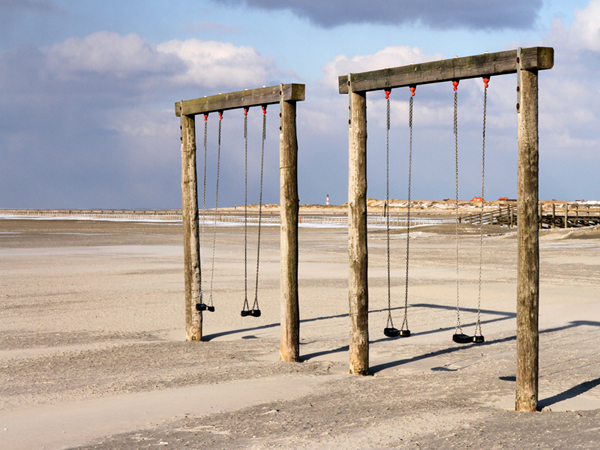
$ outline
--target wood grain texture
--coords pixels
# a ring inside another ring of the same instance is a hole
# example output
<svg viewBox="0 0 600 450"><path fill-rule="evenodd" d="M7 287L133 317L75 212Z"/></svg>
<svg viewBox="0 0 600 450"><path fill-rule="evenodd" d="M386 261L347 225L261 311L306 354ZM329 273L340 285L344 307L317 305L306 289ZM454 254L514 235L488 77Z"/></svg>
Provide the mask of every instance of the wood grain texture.
<svg viewBox="0 0 600 450"><path fill-rule="evenodd" d="M360 375L368 375L369 371L368 299L368 262L367 229L367 127L366 94L352 91L350 95L349 154L348 224L349 243L349 306L350 328L349 361L350 373Z"/></svg>
<svg viewBox="0 0 600 450"><path fill-rule="evenodd" d="M194 309L199 301L200 291L200 258L198 218L197 178L196 167L195 120L193 116L182 115L181 120L181 138L182 176L181 180L182 192L182 215L184 238L184 271L185 295L186 340L197 341L202 340L202 314Z"/></svg>
<svg viewBox="0 0 600 450"><path fill-rule="evenodd" d="M517 50L506 51L444 60L352 74L352 89L356 92L364 92L387 89L465 79L487 76L505 75L517 72ZM552 69L554 62L554 49L549 47L522 48L521 59L521 68L528 70L539 70ZM348 94L348 76L339 76L339 94Z"/></svg>
<svg viewBox="0 0 600 450"><path fill-rule="evenodd" d="M297 162L298 150L296 126L296 101L281 101L282 128L280 135L280 249L281 258L280 262L281 324L281 335L280 360L291 362L300 362L299 346L300 342L300 329L298 287L298 218L299 208Z"/></svg>
<svg viewBox="0 0 600 450"><path fill-rule="evenodd" d="M183 108L181 113L180 102L175 103L175 110L176 116L185 115L194 115L242 108L245 107L254 107L272 104L278 104L280 101L280 90L284 101L304 101L305 97L305 84L284 84L274 86L228 93L183 101Z"/></svg>
<svg viewBox="0 0 600 450"><path fill-rule="evenodd" d="M536 411L538 404L539 341L538 321L539 309L539 240L538 217L538 169L539 149L538 126L538 71L521 70L521 107L518 116L518 225L517 229L518 251L517 284L517 374L515 407L517 411Z"/></svg>

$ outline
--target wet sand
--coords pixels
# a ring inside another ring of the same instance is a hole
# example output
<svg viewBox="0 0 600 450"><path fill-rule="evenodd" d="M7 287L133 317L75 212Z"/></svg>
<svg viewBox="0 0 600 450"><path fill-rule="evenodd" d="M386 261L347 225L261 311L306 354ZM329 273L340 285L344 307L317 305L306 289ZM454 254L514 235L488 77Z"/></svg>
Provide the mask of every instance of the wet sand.
<svg viewBox="0 0 600 450"><path fill-rule="evenodd" d="M600 233L599 229L543 231L541 235L540 388L540 414L513 413L515 380L516 232L497 228L485 229L481 319L486 344L461 346L450 341L456 325L456 279L454 226L418 227L412 235L408 319L413 336L407 339L386 339L382 334L387 314L385 233L380 229L369 234L371 377L348 376L347 237L345 228L300 228L300 296L302 364L279 362L279 227L263 228L259 290L261 318L240 318L244 289L243 227L218 228L213 293L216 312L205 314L205 343L184 342L182 225L178 224L60 220L0 220L0 449L63 448L387 448L595 448L600 437L600 366L596 349L600 344ZM460 238L460 301L462 330L471 334L477 314L479 238L475 229L464 226ZM403 321L406 234L401 229L392 233L392 310L396 327ZM253 299L256 260L255 227L250 228L248 289ZM210 267L210 245L205 245L204 266ZM209 293L210 272L204 273L205 293Z"/></svg>

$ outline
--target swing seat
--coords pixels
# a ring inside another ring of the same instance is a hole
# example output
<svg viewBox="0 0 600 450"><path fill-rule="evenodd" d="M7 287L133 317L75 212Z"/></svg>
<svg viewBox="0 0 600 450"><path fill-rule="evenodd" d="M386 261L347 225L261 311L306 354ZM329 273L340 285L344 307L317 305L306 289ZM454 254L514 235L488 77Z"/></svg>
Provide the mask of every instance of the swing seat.
<svg viewBox="0 0 600 450"><path fill-rule="evenodd" d="M251 311L247 310L242 310L241 312L241 316L244 317L246 317L250 315L251 313Z"/></svg>
<svg viewBox="0 0 600 450"><path fill-rule="evenodd" d="M208 307L207 306L206 304L202 303L197 303L196 306L196 310L201 312L202 311L206 311Z"/></svg>
<svg viewBox="0 0 600 450"><path fill-rule="evenodd" d="M477 335L473 337L473 342L476 343L483 343L485 342L484 337L483 335L477 336Z"/></svg>
<svg viewBox="0 0 600 450"><path fill-rule="evenodd" d="M250 311L250 315L253 317L260 317L261 315L261 310L259 309L253 309Z"/></svg>
<svg viewBox="0 0 600 450"><path fill-rule="evenodd" d="M400 336L403 337L410 337L411 335L411 334L410 330L406 329L408 330L400 330Z"/></svg>
<svg viewBox="0 0 600 450"><path fill-rule="evenodd" d="M453 342L461 344L472 343L474 339L473 337L465 334L454 334L452 338Z"/></svg>
<svg viewBox="0 0 600 450"><path fill-rule="evenodd" d="M401 335L401 331L395 328L384 328L384 335L391 338L394 337L398 337Z"/></svg>
<svg viewBox="0 0 600 450"><path fill-rule="evenodd" d="M207 309L209 312L213 312L215 311L215 307L213 306L208 306Z"/></svg>

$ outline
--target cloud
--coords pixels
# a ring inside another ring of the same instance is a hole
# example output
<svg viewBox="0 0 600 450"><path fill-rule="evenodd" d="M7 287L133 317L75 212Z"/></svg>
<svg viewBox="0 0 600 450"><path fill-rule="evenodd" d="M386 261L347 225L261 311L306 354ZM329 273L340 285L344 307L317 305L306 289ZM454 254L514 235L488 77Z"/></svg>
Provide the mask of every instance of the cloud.
<svg viewBox="0 0 600 450"><path fill-rule="evenodd" d="M247 88L267 83L270 78L280 73L271 57L263 56L253 47L245 46L237 47L230 43L211 41L201 41L194 39L182 40L174 40L158 45L157 49L161 54L175 55L187 65L186 69L173 77L171 81L183 85L198 84L210 88L218 88L224 86Z"/></svg>
<svg viewBox="0 0 600 450"><path fill-rule="evenodd" d="M239 47L229 43L191 39L183 41L175 40L156 45L135 34L124 35L102 31L83 37L74 37L46 48L27 45L0 53L0 90L4 93L0 110L0 207L50 208L55 207L83 208L92 207L174 208L180 203L180 158L179 125L173 109L174 101L227 91L262 86L283 73L270 58L247 46ZM227 189L223 188L223 198L227 199Z"/></svg>
<svg viewBox="0 0 600 450"><path fill-rule="evenodd" d="M597 99L600 94L600 90L590 75L600 70L600 0L591 0L587 7L575 11L574 18L569 28L560 20L555 20L548 36L542 44L553 46L555 50L555 65L553 69L540 74L540 123L541 133L548 135L548 149L554 158L573 161L572 156L574 152L578 157L599 159L596 152L600 145L600 134L596 125L600 120L600 109Z"/></svg>
<svg viewBox="0 0 600 450"><path fill-rule="evenodd" d="M424 54L422 50L416 47L404 46L391 46L371 55L357 55L351 58L345 55L340 55L324 65L321 69L324 75L320 82L322 86L326 86L334 88L337 93L338 77L343 74L364 72L389 67L396 67L410 64L442 59L443 55L438 53L431 55Z"/></svg>
<svg viewBox="0 0 600 450"><path fill-rule="evenodd" d="M107 76L113 78L122 79L133 76L164 74L173 75L185 66L182 60L176 56L158 51L156 46L146 41L136 34L131 34L123 36L113 32L97 32L82 38L72 38L43 50L46 55L48 71L61 75L66 78L94 75Z"/></svg>
<svg viewBox="0 0 600 450"><path fill-rule="evenodd" d="M425 0L419 1L397 0L379 0L372 2L361 0L333 0L322 2L316 2L312 0L225 0L224 2L233 5L240 5L267 10L289 10L300 17L308 19L316 25L327 28L343 25L365 23L389 25L420 24L436 29L453 29L457 28L480 29L528 29L535 23L543 0Z"/></svg>
<svg viewBox="0 0 600 450"><path fill-rule="evenodd" d="M569 34L569 44L571 47L589 50L595 52L600 52L600 1L591 1L586 8L576 10L574 19Z"/></svg>
<svg viewBox="0 0 600 450"><path fill-rule="evenodd" d="M557 18L553 21L549 31L547 37L542 40L541 44L554 46L556 52L561 53L560 58L554 58L558 62L579 60L583 62L581 55L584 52L590 52L592 56L597 57L600 53L600 0L591 0L586 8L575 8L574 17L569 28L566 26L562 18Z"/></svg>
<svg viewBox="0 0 600 450"><path fill-rule="evenodd" d="M100 31L81 38L73 37L61 43L39 49L35 66L26 76L38 71L39 81L47 85L50 92L62 83L69 83L71 90L86 94L102 92L114 97L136 98L153 94L154 89L165 93L180 89L200 89L210 94L218 89L238 90L268 84L282 76L295 77L291 73L280 71L271 57L261 55L254 47L236 45L227 42L203 41L196 39L174 40L155 45L133 33L125 36L112 32Z"/></svg>
<svg viewBox="0 0 600 450"><path fill-rule="evenodd" d="M184 41L174 40L156 45L148 42L135 33L123 36L115 32L95 32L83 38L73 37L63 42L42 50L46 58L46 70L62 80L77 80L89 84L90 77L104 83L111 79L113 84L129 86L133 83L143 89L159 86L163 89L183 87L200 87L208 89L229 88L244 88L267 83L270 78L278 76L280 72L271 56L263 56L254 48L247 46L238 47L231 43L190 39Z"/></svg>

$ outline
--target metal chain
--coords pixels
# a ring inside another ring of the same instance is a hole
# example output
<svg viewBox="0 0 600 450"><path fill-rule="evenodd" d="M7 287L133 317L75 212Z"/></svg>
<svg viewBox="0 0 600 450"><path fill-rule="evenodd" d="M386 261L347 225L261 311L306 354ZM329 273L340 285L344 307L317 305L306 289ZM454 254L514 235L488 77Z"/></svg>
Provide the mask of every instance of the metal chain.
<svg viewBox="0 0 600 450"><path fill-rule="evenodd" d="M200 229L200 246L199 250L200 256L200 295L199 302L203 304L203 290L202 286L203 284L203 280L202 271L204 267L204 254L202 250L204 241L204 236L206 205L206 189L207 157L207 120L208 116L206 113L204 121L204 161L203 172L204 172L203 189L202 222Z"/></svg>
<svg viewBox="0 0 600 450"><path fill-rule="evenodd" d="M475 331L475 335L482 336L481 323L481 299L482 277L483 249L483 224L484 202L485 172L485 160L486 126L487 96L487 82L485 82L484 92L483 111L482 154L482 170L481 193L480 225L480 244L479 267L478 298L478 306L477 319Z"/></svg>
<svg viewBox="0 0 600 450"><path fill-rule="evenodd" d="M204 185L203 192L203 214L206 206L206 196L207 174L207 130L208 120L207 122L208 115L205 115L204 130L204 170L203 181Z"/></svg>
<svg viewBox="0 0 600 450"><path fill-rule="evenodd" d="M248 120L247 115L248 109L244 108L244 129L245 151L245 189L244 212L244 304L243 308L244 310L248 309L248 297L247 293L248 289L247 258L247 238L248 220L247 209L248 203L247 199L248 175L248 141L247 124Z"/></svg>
<svg viewBox="0 0 600 450"><path fill-rule="evenodd" d="M405 282L405 293L404 316L403 323L401 329L403 330L408 329L408 298L409 276L409 265L410 243L411 210L411 194L412 160L413 134L413 94L412 94L409 101L409 152L408 175L408 187L407 210L407 221L406 244L406 259Z"/></svg>
<svg viewBox="0 0 600 450"><path fill-rule="evenodd" d="M260 183L259 209L258 226L257 249L256 277L255 290L255 296L254 303L252 309L254 310L259 309L258 300L259 265L260 259L260 252L262 213L263 184L264 164L264 152L266 136L266 105L263 109L262 140L261 160Z"/></svg>
<svg viewBox="0 0 600 450"><path fill-rule="evenodd" d="M218 137L217 171L216 174L216 190L215 199L214 220L213 235L212 256L212 262L211 273L210 288L209 303L212 307L213 301L213 291L214 269L215 261L216 239L217 222L218 206L219 184L220 164L221 144L221 140L222 120L223 117L221 112L219 112Z"/></svg>
<svg viewBox="0 0 600 450"><path fill-rule="evenodd" d="M456 249L456 305L457 317L455 334L462 334L462 329L460 321L459 289L459 201L458 197L459 183L458 148L458 113L457 109L458 105L457 96L457 83L454 90L454 125L453 130L455 138L455 189L456 223L455 233Z"/></svg>
<svg viewBox="0 0 600 450"><path fill-rule="evenodd" d="M393 328L393 322L391 312L391 281L390 258L390 223L389 194L390 174L389 176L390 160L390 143L389 139L390 125L390 106L389 91L386 91L387 112L386 133L386 138L387 142L386 149L386 199L384 208L385 208L386 223L387 243L387 301L388 309L387 328Z"/></svg>

